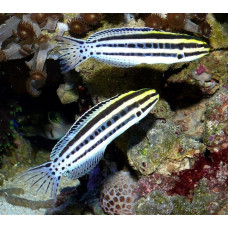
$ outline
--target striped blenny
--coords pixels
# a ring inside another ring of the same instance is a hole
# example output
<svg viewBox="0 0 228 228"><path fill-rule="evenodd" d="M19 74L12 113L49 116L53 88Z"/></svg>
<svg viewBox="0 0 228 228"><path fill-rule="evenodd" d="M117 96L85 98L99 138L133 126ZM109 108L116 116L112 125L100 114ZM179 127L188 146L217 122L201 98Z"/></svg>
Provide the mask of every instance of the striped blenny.
<svg viewBox="0 0 228 228"><path fill-rule="evenodd" d="M62 72L65 73L79 65L81 63L89 58L93 58L111 65L119 67L131 67L142 63L149 64L154 64L159 63L168 64L191 61L199 58L209 53L209 47L207 43L198 38L189 35L155 30L147 27L141 28L119 28L100 31L90 36L86 41L70 37L58 37L55 39L61 43L59 50L60 56L59 56Z"/></svg>
<svg viewBox="0 0 228 228"><path fill-rule="evenodd" d="M51 161L30 169L20 176L27 177L27 181L32 181L32 186L38 183L38 192L42 187L47 194L48 189L51 189L51 194L56 202L58 186L62 175L66 176L70 179L74 179L79 178L93 169L102 157L107 146L114 139L133 125L137 123L150 112L158 100L159 96L154 89L143 89L136 91L132 91L119 95L113 97L97 104L80 117L72 126L66 134L53 148L50 157Z"/></svg>

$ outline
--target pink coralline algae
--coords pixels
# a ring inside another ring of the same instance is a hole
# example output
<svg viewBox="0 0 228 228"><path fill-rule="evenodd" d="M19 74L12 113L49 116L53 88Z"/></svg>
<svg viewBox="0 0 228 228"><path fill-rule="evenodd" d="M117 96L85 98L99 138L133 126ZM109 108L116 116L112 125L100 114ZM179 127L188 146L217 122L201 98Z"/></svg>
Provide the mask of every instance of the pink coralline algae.
<svg viewBox="0 0 228 228"><path fill-rule="evenodd" d="M132 190L136 187L136 182L131 176L129 172L121 171L119 172L114 174L108 177L103 186L100 195L100 204L104 212L109 214L116 215L126 215L133 214L133 210L134 203L137 198L137 194Z"/></svg>
<svg viewBox="0 0 228 228"><path fill-rule="evenodd" d="M200 65L196 70L197 75L199 75L205 72L208 72L208 69L201 64Z"/></svg>
<svg viewBox="0 0 228 228"><path fill-rule="evenodd" d="M174 173L170 176L166 176L159 174L154 173L147 177L142 177L138 182L137 186L134 191L141 196L144 197L149 193L158 190L164 192L169 195L175 195L175 194L183 196L187 196L191 195L195 188L198 186L201 179L213 180L213 185L210 187L218 190L220 187L218 186L228 185L228 169L227 171L228 163L228 148L223 150L218 153L211 153L209 158L202 155L198 155L195 164L189 169L183 170L178 173Z"/></svg>

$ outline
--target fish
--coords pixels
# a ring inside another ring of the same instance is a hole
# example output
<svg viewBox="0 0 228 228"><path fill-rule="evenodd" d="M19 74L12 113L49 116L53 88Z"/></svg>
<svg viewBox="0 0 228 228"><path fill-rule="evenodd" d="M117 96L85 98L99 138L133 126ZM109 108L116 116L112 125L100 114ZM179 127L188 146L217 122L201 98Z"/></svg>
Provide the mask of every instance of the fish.
<svg viewBox="0 0 228 228"><path fill-rule="evenodd" d="M199 38L189 35L155 30L147 27L137 28L118 28L103 30L95 33L89 37L86 41L84 40L71 37L56 37L56 39L59 43L59 56L62 73L65 73L76 67L87 59L92 58L110 65L118 67L126 68L138 65L139 64L156 64L160 63L165 64L170 64L182 62L188 62L202 57L208 54L210 49L207 43Z"/></svg>
<svg viewBox="0 0 228 228"><path fill-rule="evenodd" d="M30 124L22 124L24 125L20 129L24 136L28 137L39 136L52 140L58 140L62 138L66 133L69 129L71 127L72 123L68 122L61 113L53 111L50 111L46 114L40 114L37 119L36 124L28 123Z"/></svg>
<svg viewBox="0 0 228 228"><path fill-rule="evenodd" d="M86 112L78 119L75 122L66 134L57 143L53 148L50 157L50 161L28 170L20 176L26 178L25 182L32 182L30 186L38 185L37 192L41 189L45 190L46 194L50 189L51 193L51 197L53 197L55 203L57 200L57 192L60 180L63 175L70 179L76 179L88 173L96 166L103 156L107 145L133 125L137 123L146 116L150 112L157 102L159 98L159 94L153 89L149 89L145 88L140 90L127 92L113 97L99 103L94 106Z"/></svg>

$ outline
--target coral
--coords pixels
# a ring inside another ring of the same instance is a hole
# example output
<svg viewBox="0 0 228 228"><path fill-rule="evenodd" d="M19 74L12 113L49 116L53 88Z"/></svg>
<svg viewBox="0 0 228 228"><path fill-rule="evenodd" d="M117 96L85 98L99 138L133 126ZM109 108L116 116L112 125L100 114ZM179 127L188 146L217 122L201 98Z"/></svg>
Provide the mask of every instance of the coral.
<svg viewBox="0 0 228 228"><path fill-rule="evenodd" d="M100 195L100 204L105 213L112 214L120 214L118 215L127 214L133 214L132 210L134 203L137 198L137 194L133 192L133 188L134 189L136 185L136 181L131 176L129 172L121 171L120 171L108 177L108 179L104 181Z"/></svg>
<svg viewBox="0 0 228 228"><path fill-rule="evenodd" d="M173 123L170 119L165 121L161 119L156 120L147 118L143 123L139 123L137 127L132 134L129 142L127 154L129 161L131 166L142 174L147 175L153 173L156 169L156 172L161 173L168 174L189 168L191 164L195 154L201 153L205 150L205 146L201 143L193 139L187 137L183 134L181 134L177 127Z"/></svg>

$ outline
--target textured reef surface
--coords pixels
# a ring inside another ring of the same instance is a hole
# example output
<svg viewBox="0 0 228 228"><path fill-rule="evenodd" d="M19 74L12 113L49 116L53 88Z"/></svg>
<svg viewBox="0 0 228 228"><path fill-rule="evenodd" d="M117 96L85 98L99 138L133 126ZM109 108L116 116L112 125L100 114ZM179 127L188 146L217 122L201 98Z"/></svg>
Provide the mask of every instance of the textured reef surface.
<svg viewBox="0 0 228 228"><path fill-rule="evenodd" d="M191 13L143 14L55 13L15 14L1 13L0 18L0 183L0 214L93 214L97 215L114 214L154 215L158 214L173 215L228 214L228 19L228 14L199 14ZM32 189L17 175L27 169L48 161L50 157L50 151L59 139L66 133L73 122L94 105L117 94L144 88L156 89L160 96L158 103L147 117L121 135L107 147L104 157L90 173L76 180L62 179L56 204L49 196ZM89 36L101 30L122 27L150 27L155 29L192 35L207 42L211 50L207 56L187 63L142 65L129 68L122 68L111 66L93 59L88 59L70 72L62 74L60 70L58 46L56 37L64 35L86 40Z"/></svg>

